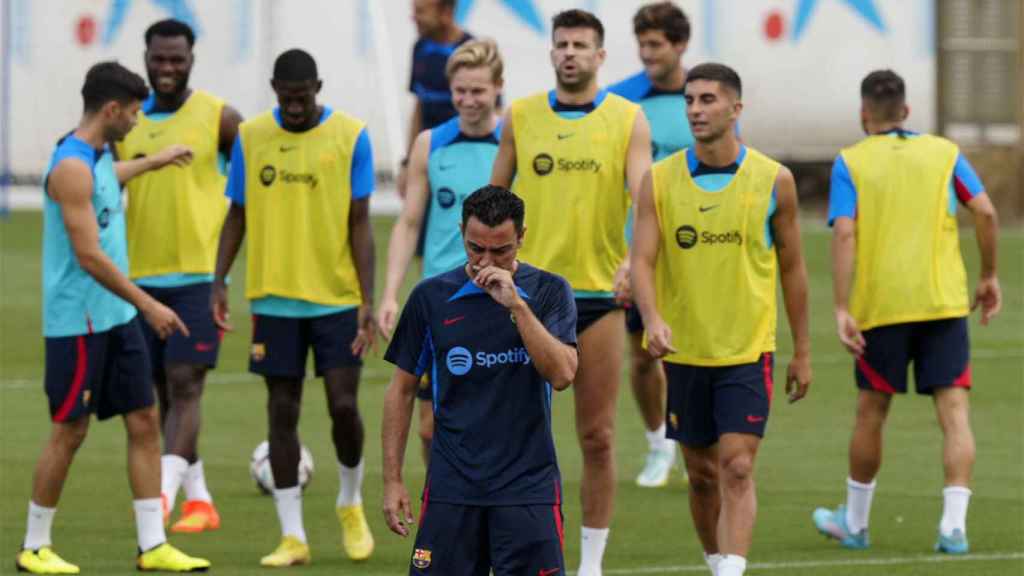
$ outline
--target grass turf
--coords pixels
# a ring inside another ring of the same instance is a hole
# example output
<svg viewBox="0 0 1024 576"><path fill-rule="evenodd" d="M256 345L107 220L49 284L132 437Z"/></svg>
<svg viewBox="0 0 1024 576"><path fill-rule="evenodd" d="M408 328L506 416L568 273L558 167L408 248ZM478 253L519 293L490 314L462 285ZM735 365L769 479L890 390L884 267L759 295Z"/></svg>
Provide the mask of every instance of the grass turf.
<svg viewBox="0 0 1024 576"><path fill-rule="evenodd" d="M780 389L757 465L759 513L748 574L910 575L1024 573L1024 316L1024 237L1019 230L1005 232L1000 243L1000 274L1005 298L1003 314L985 329L972 319L973 372L972 415L978 450L969 522L972 555L960 562L931 553L941 506L941 441L930 400L912 395L896 399L886 433L886 450L872 514L872 549L850 553L816 535L809 518L814 506L839 504L845 497L846 454L855 397L850 360L834 337L828 257L828 231L810 222L803 233L811 283L814 384L807 400L788 406ZM211 374L204 399L201 449L209 484L223 519L220 531L198 535L170 535L171 542L190 553L210 558L217 574L248 574L258 569L258 558L275 548L280 535L272 500L259 494L248 473L248 455L266 433L265 392L260 380L246 373L249 322L239 279L231 291L236 332L225 339L218 369ZM13 572L14 555L21 543L34 463L48 433L48 416L42 384L43 348L40 333L40 213L14 213L0 225L0 548L10 554L0 561L0 573ZM367 361L359 400L367 430L364 502L378 545L372 560L357 567L344 558L333 508L338 482L320 381L307 380L301 425L302 438L314 454L317 469L304 500L304 516L314 558L312 566L295 569L309 575L342 572L369 575L406 573L413 544L386 531L380 512L380 422L383 394L391 368L377 356ZM700 549L688 513L686 488L676 475L667 489L638 489L632 481L642 465L647 442L624 375L620 394L616 455L619 473L617 511L605 560L606 574L701 573ZM125 470L124 432L120 422L93 422L86 442L76 458L59 507L53 535L58 552L90 574L126 574L134 572L135 541L131 501ZM578 556L580 515L578 499L581 463L573 426L571 393L554 397L554 428L564 483L567 567L575 568ZM406 485L416 495L424 478L417 444L411 442L406 459ZM375 219L380 291L391 219ZM790 347L784 315L780 313L779 359L774 376L781 384ZM976 277L978 263L971 230L961 234L971 279ZM233 277L243 279L243 266L237 265Z"/></svg>

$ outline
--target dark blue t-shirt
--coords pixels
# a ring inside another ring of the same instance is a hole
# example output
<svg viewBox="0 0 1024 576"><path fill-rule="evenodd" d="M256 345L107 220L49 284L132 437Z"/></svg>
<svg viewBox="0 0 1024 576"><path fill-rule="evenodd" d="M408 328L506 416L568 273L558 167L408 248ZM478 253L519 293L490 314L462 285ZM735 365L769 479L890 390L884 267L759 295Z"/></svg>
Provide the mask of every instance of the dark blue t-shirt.
<svg viewBox="0 0 1024 576"><path fill-rule="evenodd" d="M424 490L424 500L479 506L553 504L559 500L560 480L551 428L551 386L535 368L508 310L471 282L463 266L418 283L406 303L385 359L405 371L419 376L429 371L433 393L435 422L428 477ZM576 343L576 310L572 290L564 279L521 262L512 279L533 313L554 337L570 346Z"/></svg>
<svg viewBox="0 0 1024 576"><path fill-rule="evenodd" d="M448 79L445 72L448 57L460 46L473 38L471 34L465 32L462 37L452 44L442 44L426 38L419 38L413 47L412 68L409 90L415 94L421 105L422 130L431 129L456 115L452 100Z"/></svg>

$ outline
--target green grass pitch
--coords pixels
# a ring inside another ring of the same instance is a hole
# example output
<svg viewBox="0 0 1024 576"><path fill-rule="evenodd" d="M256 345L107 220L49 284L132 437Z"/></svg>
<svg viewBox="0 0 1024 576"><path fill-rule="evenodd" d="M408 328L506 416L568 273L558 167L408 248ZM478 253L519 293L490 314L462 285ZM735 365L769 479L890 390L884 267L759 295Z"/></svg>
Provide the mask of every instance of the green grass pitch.
<svg viewBox="0 0 1024 576"><path fill-rule="evenodd" d="M757 467L759 514L748 574L907 575L1024 574L1024 237L1018 229L1004 232L1000 244L1000 273L1005 300L1003 314L985 329L972 318L973 370L972 417L978 450L969 520L971 555L959 561L931 553L941 505L940 437L930 400L912 395L896 399L887 430L885 456L872 515L872 548L865 552L845 552L815 533L809 518L814 506L839 504L845 497L846 452L854 406L851 362L834 337L828 264L828 232L817 222L806 221L804 237L811 287L814 383L808 399L790 406L779 391ZM246 371L249 322L242 292L243 266L236 266L231 297L236 332L226 337L218 369L211 374L204 400L201 448L209 484L224 521L220 531L198 535L170 535L171 542L189 552L211 558L216 574L250 574L260 569L257 560L278 544L279 528L271 499L259 494L248 473L249 454L266 433L265 387ZM21 543L34 463L48 433L48 416L42 384L43 348L40 333L40 213L15 213L0 223L0 547L0 573L14 572L14 556ZM316 472L304 500L304 515L313 555L313 565L291 570L299 574L406 574L413 543L387 532L380 511L380 423L383 393L392 369L378 355L365 365L360 403L367 429L364 500L378 546L371 560L357 567L344 558L333 508L338 483L321 383L307 381L300 433L316 459ZM639 489L632 484L647 447L625 377L620 395L616 452L619 474L617 509L605 562L606 574L705 573L679 476L665 489ZM125 466L124 431L119 421L91 425L89 437L75 460L55 521L54 540L58 551L88 574L134 573L135 534ZM574 434L571 393L561 393L554 402L555 433L564 480L567 566L574 568L578 557L580 513L578 501L580 458ZM419 494L424 474L416 443L407 452L405 479L411 494ZM375 219L380 291L391 219ZM781 384L790 346L784 315L780 313L779 356L774 376ZM978 258L971 230L961 234L971 280L977 276Z"/></svg>

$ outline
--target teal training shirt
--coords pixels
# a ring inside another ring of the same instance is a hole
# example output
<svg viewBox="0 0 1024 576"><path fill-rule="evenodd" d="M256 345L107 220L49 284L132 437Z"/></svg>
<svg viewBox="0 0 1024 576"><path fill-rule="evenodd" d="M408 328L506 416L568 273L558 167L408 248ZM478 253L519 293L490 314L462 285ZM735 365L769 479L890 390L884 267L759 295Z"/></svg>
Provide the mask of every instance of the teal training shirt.
<svg viewBox="0 0 1024 576"><path fill-rule="evenodd" d="M499 123L493 133L482 136L468 136L460 131L458 115L433 129L430 135L430 149L427 168L430 187L429 217L423 219L427 226L424 247L423 278L437 275L452 269L466 262L466 255L460 230L463 202L473 192L488 184L494 160L497 154L501 127Z"/></svg>
<svg viewBox="0 0 1024 576"><path fill-rule="evenodd" d="M121 188L114 169L113 158L109 148L93 149L89 144L69 133L58 142L44 177L43 288L43 337L63 337L102 332L131 321L137 313L134 307L102 286L80 267L64 223L60 204L49 197L47 186L49 174L60 162L72 159L80 160L91 169L93 178L92 204L98 226L100 247L123 274L128 275L126 229Z"/></svg>

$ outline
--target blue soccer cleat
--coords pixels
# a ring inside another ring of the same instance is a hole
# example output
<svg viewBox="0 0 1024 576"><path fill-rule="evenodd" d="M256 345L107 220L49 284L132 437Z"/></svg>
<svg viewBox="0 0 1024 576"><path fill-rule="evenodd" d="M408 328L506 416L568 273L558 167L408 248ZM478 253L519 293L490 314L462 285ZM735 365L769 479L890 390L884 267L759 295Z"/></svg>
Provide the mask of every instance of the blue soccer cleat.
<svg viewBox="0 0 1024 576"><path fill-rule="evenodd" d="M951 535L947 536L942 534L940 530L938 539L934 549L938 552L954 555L961 555L969 553L969 545L965 534L959 529L954 529Z"/></svg>
<svg viewBox="0 0 1024 576"><path fill-rule="evenodd" d="M819 508L815 510L812 516L815 526L819 532L831 538L837 539L842 546L849 549L860 550L867 549L870 545L867 529L863 529L856 534L852 533L847 526L845 506L840 505L835 511L824 508Z"/></svg>

